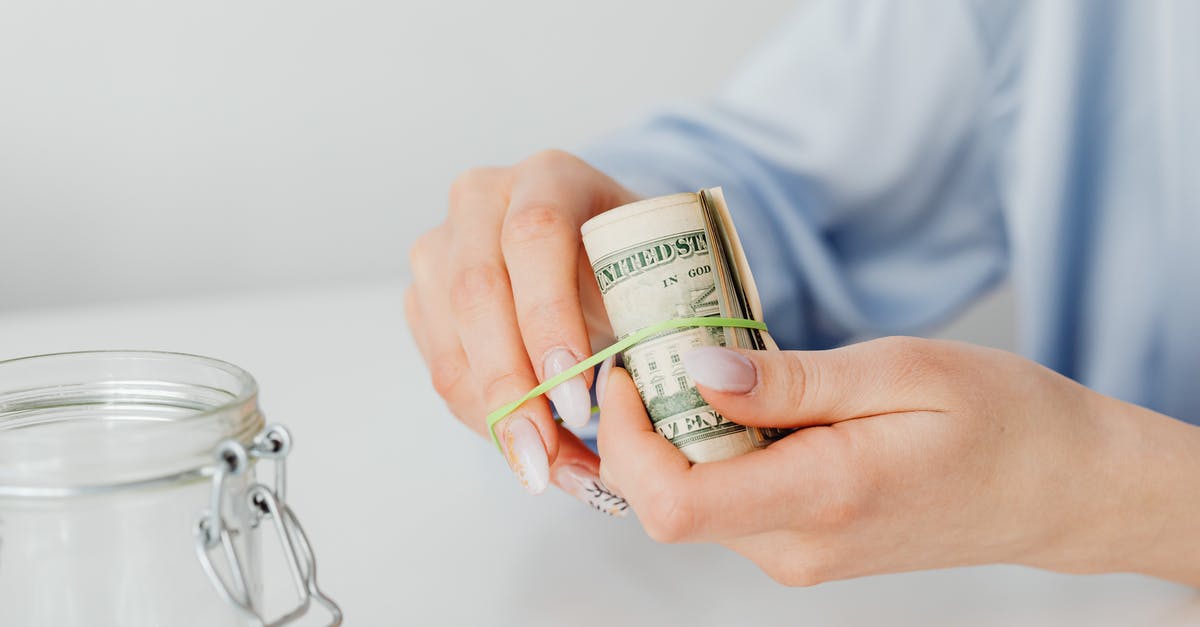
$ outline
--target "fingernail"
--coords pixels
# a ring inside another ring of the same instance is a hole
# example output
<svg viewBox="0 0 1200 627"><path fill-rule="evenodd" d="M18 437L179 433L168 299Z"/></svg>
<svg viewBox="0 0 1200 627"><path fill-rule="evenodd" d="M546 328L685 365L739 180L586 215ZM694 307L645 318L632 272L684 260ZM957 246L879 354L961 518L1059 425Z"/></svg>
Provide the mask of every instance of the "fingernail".
<svg viewBox="0 0 1200 627"><path fill-rule="evenodd" d="M514 417L506 421L501 440L507 462L526 490L532 494L540 494L546 489L549 477L549 467L548 458L538 430L527 417Z"/></svg>
<svg viewBox="0 0 1200 627"><path fill-rule="evenodd" d="M591 411L591 403L586 382L581 374L557 386L547 393L559 416L568 427L577 428L585 426L589 422ZM543 367L543 379L549 379L575 365L578 361L569 350L558 348L550 352L545 359Z"/></svg>
<svg viewBox="0 0 1200 627"><path fill-rule="evenodd" d="M571 495L598 511L614 517L625 517L629 506L625 499L607 488L597 474L577 465L565 465L555 469L554 479L556 484Z"/></svg>
<svg viewBox="0 0 1200 627"><path fill-rule="evenodd" d="M596 390L596 398L597 408L601 407L604 401L605 387L612 368L615 362L615 355L604 360L597 374L595 386Z"/></svg>
<svg viewBox="0 0 1200 627"><path fill-rule="evenodd" d="M717 391L737 393L744 393L753 389L757 382L757 374L753 363L741 354L727 348L706 346L695 348L683 354L682 359L686 371L695 382Z"/></svg>

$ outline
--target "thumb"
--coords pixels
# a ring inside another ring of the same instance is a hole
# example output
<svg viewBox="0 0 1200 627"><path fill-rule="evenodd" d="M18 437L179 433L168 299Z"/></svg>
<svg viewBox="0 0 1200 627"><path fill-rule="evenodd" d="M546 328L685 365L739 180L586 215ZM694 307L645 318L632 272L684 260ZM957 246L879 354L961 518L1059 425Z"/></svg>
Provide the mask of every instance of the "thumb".
<svg viewBox="0 0 1200 627"><path fill-rule="evenodd" d="M917 356L912 353L921 340L883 341L863 343L826 351L758 351L712 347L698 347L682 355L684 367L708 403L726 418L744 425L762 427L801 427L826 424L879 414L930 409L921 405L927 401L928 392L922 392L919 382L908 380L923 368L912 366Z"/></svg>

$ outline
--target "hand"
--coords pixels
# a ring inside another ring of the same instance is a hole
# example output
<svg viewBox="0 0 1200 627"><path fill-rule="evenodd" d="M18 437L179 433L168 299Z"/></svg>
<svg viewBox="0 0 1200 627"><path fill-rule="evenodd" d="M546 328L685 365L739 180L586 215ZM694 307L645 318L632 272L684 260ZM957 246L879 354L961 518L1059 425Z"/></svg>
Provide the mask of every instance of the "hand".
<svg viewBox="0 0 1200 627"><path fill-rule="evenodd" d="M707 402L734 422L757 426L805 427L767 448L738 458L694 466L652 429L633 384L624 370L613 369L602 404L600 439L603 478L627 499L651 537L664 542L719 542L745 556L782 584L802 585L872 574L995 562L1019 563L1068 572L1135 571L1200 585L1200 510L1196 507L1200 474L1200 429L1096 393L1038 365L1008 353L956 343L903 338L889 338L823 352L768 352L702 348L684 355L684 364Z"/></svg>
<svg viewBox="0 0 1200 627"><path fill-rule="evenodd" d="M592 354L591 335L603 342L611 334L581 241L579 226L595 214L637 199L633 194L579 159L562 152L543 152L514 167L471 170L458 178L451 188L447 221L420 238L411 251L412 285L406 293L406 315L414 338L432 376L433 385L457 417L480 435L486 435L485 414L519 397L543 381ZM572 433L556 425L545 398L531 400L495 428L510 466L530 493L541 493L552 478L556 484L595 506L598 460ZM565 424L580 426L591 416L590 373L558 386L549 395Z"/></svg>

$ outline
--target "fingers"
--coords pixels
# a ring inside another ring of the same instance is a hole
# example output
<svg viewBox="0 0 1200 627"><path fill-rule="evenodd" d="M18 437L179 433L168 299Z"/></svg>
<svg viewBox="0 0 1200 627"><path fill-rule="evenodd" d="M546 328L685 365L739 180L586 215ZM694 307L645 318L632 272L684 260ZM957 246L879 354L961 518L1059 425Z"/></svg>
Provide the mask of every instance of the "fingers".
<svg viewBox="0 0 1200 627"><path fill-rule="evenodd" d="M684 366L705 399L721 414L733 421L750 426L797 427L826 424L885 413L912 411L938 411L944 377L928 375L943 367L939 348L932 342L911 338L885 338L827 351L753 351L708 347L697 348L683 355Z"/></svg>
<svg viewBox="0 0 1200 627"><path fill-rule="evenodd" d="M405 307L417 346L429 366L437 389L459 418L480 433L487 434L484 418L489 411L520 397L537 384L574 365L590 353L589 324L580 301L598 305L597 294L580 294L591 286L588 265L580 250L579 225L592 214L635 199L628 191L583 162L564 153L545 152L515 168L471 170L452 185L448 222L420 239L412 254L414 283ZM540 493L551 480L558 482L559 454L566 454L561 467L588 471L574 477L596 475L596 456L555 424L546 398L530 400L496 426L496 435L510 465L530 492ZM566 423L581 426L590 418L589 372L557 387L550 395Z"/></svg>
<svg viewBox="0 0 1200 627"><path fill-rule="evenodd" d="M551 171L523 179L516 184L502 231L501 243L511 279L518 321L527 354L541 381L551 378L585 358L589 353L588 339L580 302L577 277L577 264L580 244L579 223L588 206L584 195L559 188ZM591 411L588 380L582 375L561 384L548 393L560 417L570 426L581 427L588 421Z"/></svg>
<svg viewBox="0 0 1200 627"><path fill-rule="evenodd" d="M698 542L750 535L790 523L793 516L804 516L809 503L823 501L810 495L825 483L816 477L821 471L813 466L815 460L824 459L825 455L804 455L802 449L809 448L805 437L733 459L691 466L684 455L653 429L632 381L623 369L613 368L606 385L599 440L604 477L629 501L650 536L662 542Z"/></svg>
<svg viewBox="0 0 1200 627"><path fill-rule="evenodd" d="M543 382L582 360L592 352L581 303L580 288L581 224L592 216L612 206L607 204L613 183L579 160L565 153L545 152L520 165L521 174L515 180L501 232L501 244L512 287L518 322L530 362ZM549 392L550 399L565 424L574 427L584 427L591 415L589 372L561 384Z"/></svg>
<svg viewBox="0 0 1200 627"><path fill-rule="evenodd" d="M426 315L422 303L439 308L439 295L443 297L440 312L450 311L446 290L428 290L430 278L420 271L414 271L414 284L405 293L405 313L415 343L434 376L435 387L457 416L479 416L486 411L473 379L449 315ZM623 499L607 488L598 476L599 458L573 434L558 426L559 451L550 474L554 484L592 508L612 516L624 516L628 506ZM487 437L485 425L480 421L471 420L465 423L481 435ZM441 231L435 230L431 238L440 239Z"/></svg>
<svg viewBox="0 0 1200 627"><path fill-rule="evenodd" d="M552 480L556 486L595 510L613 517L625 517L629 508L627 501L602 480L599 473L600 459L574 434L560 426L559 441L560 445L559 454L551 470Z"/></svg>
<svg viewBox="0 0 1200 627"><path fill-rule="evenodd" d="M445 401L453 413L461 418L472 414L479 402L478 395L470 369L451 318L448 291L441 287L450 275L442 265L429 262L439 256L434 251L445 250L449 244L449 233L447 227L441 226L424 235L414 247L410 264L413 275L413 283L406 295L406 315L414 340L428 368L434 389ZM466 420L465 424L482 435L486 433L481 421Z"/></svg>
<svg viewBox="0 0 1200 627"><path fill-rule="evenodd" d="M618 488L624 490L627 482L641 495L651 491L636 488L640 481L625 481L631 478L642 478L646 480L683 481L690 469L690 464L680 451L654 430L633 382L624 368L611 367L607 379L603 384L605 396L601 401L603 414L598 441L602 462Z"/></svg>
<svg viewBox="0 0 1200 627"><path fill-rule="evenodd" d="M455 184L451 200L450 223L452 231L450 296L453 318L474 379L485 407L497 407L518 398L538 383L528 360L517 323L508 272L503 262L498 235L507 199L495 192L503 186L507 171L475 170ZM549 464L557 454L558 430L544 398L539 397L528 402L496 426L497 435L508 462L526 489L535 494L544 491L549 481ZM482 421L484 416L480 415L473 420Z"/></svg>

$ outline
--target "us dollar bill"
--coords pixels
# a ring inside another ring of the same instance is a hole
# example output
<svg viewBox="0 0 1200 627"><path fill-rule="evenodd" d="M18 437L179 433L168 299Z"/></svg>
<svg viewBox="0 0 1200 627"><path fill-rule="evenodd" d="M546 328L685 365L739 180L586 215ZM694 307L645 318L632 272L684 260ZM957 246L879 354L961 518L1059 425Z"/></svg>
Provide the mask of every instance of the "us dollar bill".
<svg viewBox="0 0 1200 627"><path fill-rule="evenodd" d="M619 338L666 319L719 316L762 320L761 303L720 187L643 200L601 213L581 226L583 242L614 332ZM749 428L724 418L705 402L683 367L681 355L698 346L721 346L754 349L778 349L768 333L756 330L718 327L700 327L666 330L626 350L621 357L637 387L654 427L694 463L727 459L763 447L787 433L782 430Z"/></svg>

